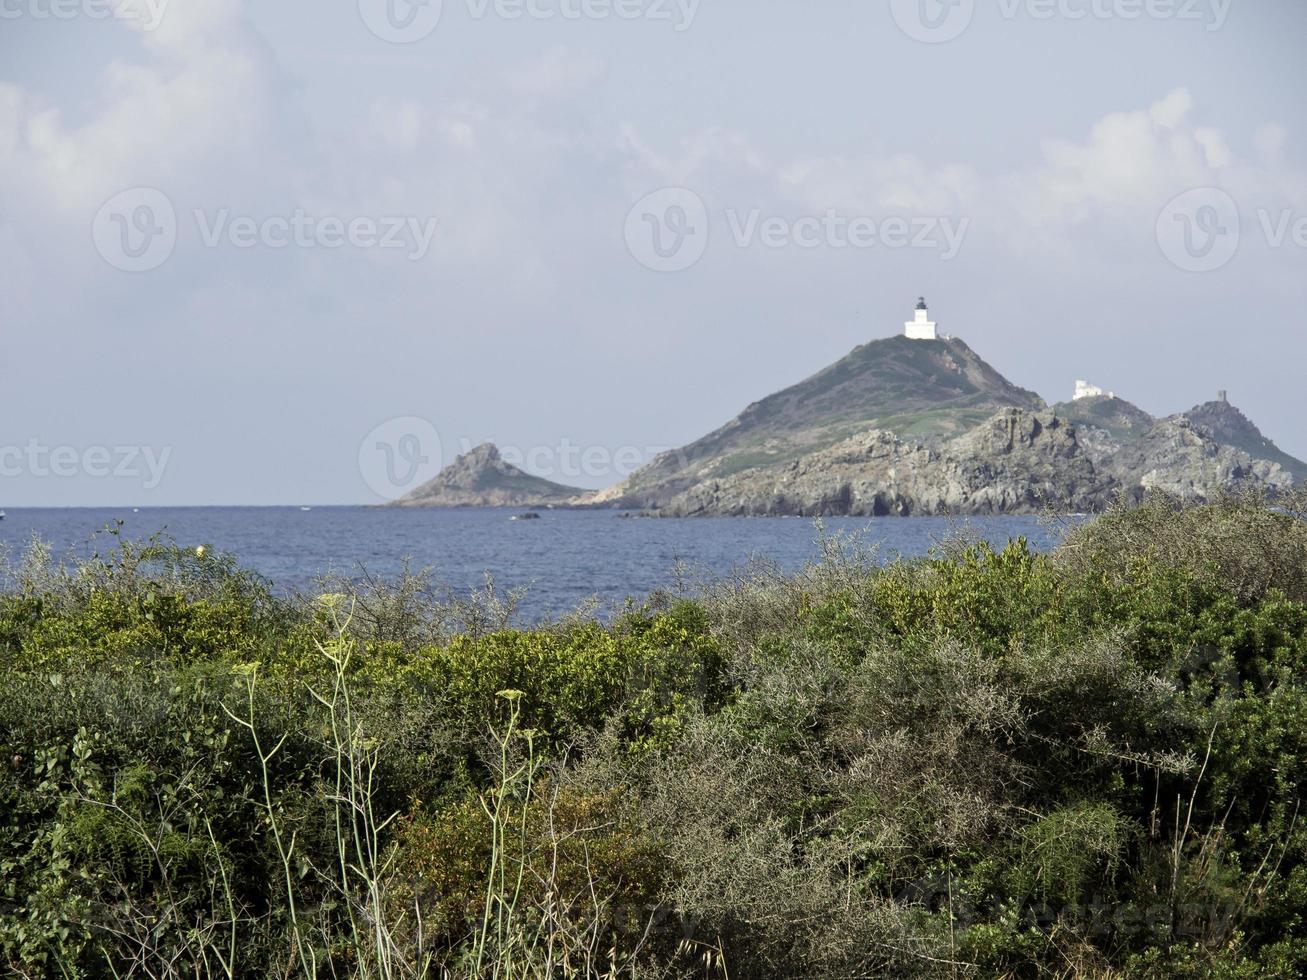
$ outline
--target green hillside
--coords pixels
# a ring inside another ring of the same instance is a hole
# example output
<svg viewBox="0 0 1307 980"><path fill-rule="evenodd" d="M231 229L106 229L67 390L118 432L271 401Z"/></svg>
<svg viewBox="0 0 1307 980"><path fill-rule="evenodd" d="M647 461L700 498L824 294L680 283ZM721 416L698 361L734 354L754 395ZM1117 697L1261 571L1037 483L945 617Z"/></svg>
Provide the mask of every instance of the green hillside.
<svg viewBox="0 0 1307 980"><path fill-rule="evenodd" d="M915 341L898 336L863 344L843 358L809 378L749 406L732 421L682 449L666 453L632 476L621 490L625 499L648 502L705 478L726 476L746 469L795 459L871 428L883 428L909 438L946 438L965 432L1004 407L1044 408L1039 395L1011 384L961 340Z"/></svg>
<svg viewBox="0 0 1307 980"><path fill-rule="evenodd" d="M1059 403L1053 407L1058 416L1067 420L1079 427L1090 427L1103 430L1119 443L1128 444L1135 442L1158 421L1151 415L1129 402L1117 397L1104 395Z"/></svg>

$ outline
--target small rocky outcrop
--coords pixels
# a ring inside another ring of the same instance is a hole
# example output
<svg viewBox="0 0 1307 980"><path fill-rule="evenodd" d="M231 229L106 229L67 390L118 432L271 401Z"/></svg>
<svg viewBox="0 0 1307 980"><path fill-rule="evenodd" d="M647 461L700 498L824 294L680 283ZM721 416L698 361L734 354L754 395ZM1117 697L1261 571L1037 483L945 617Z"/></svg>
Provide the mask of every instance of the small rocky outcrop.
<svg viewBox="0 0 1307 980"><path fill-rule="evenodd" d="M580 489L559 484L531 475L504 460L496 446L486 443L457 458L430 481L395 502L392 506L471 507L539 507L577 505L585 502L591 494Z"/></svg>

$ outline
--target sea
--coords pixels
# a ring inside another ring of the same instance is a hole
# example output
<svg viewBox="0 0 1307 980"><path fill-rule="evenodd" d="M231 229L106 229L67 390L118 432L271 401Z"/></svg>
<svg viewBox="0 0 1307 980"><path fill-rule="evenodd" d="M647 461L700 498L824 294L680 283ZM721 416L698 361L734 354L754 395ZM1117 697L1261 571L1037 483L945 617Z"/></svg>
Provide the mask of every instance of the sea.
<svg viewBox="0 0 1307 980"><path fill-rule="evenodd" d="M233 554L240 565L263 575L279 593L311 593L327 574L394 579L405 570L426 570L434 586L464 595L484 587L489 575L500 594L518 590L517 619L524 625L567 614L585 606L601 618L621 608L629 597L639 602L655 591L691 592L760 564L791 571L820 558L824 540L874 555L879 561L923 555L960 535L1000 545L1023 536L1039 551L1054 547L1073 518L1051 524L1036 517L932 518L730 518L628 518L603 510L541 510L538 519L521 519L524 511L501 509L426 509L329 506L325 507L9 508L0 523L0 552L5 562L16 563L35 537L47 543L59 559L75 560L110 551L117 544L106 528L117 528L122 536L140 542L157 535L188 549L203 545L209 551Z"/></svg>

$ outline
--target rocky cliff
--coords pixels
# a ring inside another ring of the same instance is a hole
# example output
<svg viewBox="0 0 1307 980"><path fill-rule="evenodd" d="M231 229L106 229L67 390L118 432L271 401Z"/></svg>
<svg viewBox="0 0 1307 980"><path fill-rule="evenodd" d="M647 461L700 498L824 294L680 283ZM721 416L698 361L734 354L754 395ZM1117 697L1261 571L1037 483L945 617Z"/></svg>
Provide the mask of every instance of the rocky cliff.
<svg viewBox="0 0 1307 980"><path fill-rule="evenodd" d="M1046 407L1039 395L1012 384L960 340L913 341L901 336L872 341L807 379L751 405L725 425L685 447L661 455L621 484L600 493L596 500L628 507L657 507L692 487L756 468L794 462L869 430L883 429L906 439L940 440L965 432L1007 406L1036 411Z"/></svg>
<svg viewBox="0 0 1307 980"><path fill-rule="evenodd" d="M1205 430L1220 443L1239 449L1256 459L1262 459L1277 463L1297 481L1307 481L1307 464L1282 451L1269 439L1237 408L1222 398L1216 401L1206 402L1191 409L1183 415L1195 425Z"/></svg>
<svg viewBox="0 0 1307 980"><path fill-rule="evenodd" d="M1284 468L1215 441L1208 433L1184 419L1162 420L1137 441L1098 464L1080 444L1075 425L1052 413L1007 408L967 433L935 447L876 429L789 463L755 468L697 485L673 496L657 512L670 516L984 515L1043 511L1084 512L1100 510L1120 494L1136 496L1148 489L1165 490L1192 499L1205 499L1217 490L1252 483L1274 489L1287 489L1293 482Z"/></svg>
<svg viewBox="0 0 1307 980"><path fill-rule="evenodd" d="M1080 445L1096 463L1100 464L1123 447L1134 443L1157 423L1157 419L1124 399L1105 395L1056 404L1053 408L1057 415L1075 426Z"/></svg>
<svg viewBox="0 0 1307 980"><path fill-rule="evenodd" d="M973 431L937 447L903 439L882 429L863 433L791 463L751 470L698 486L671 499L661 512L678 515L836 515L991 514L1035 511L1050 503L1082 511L1102 505L1110 498L1110 489L1097 478L1091 461L1079 447L1072 428L1051 413L1009 409L1000 412Z"/></svg>
<svg viewBox="0 0 1307 980"><path fill-rule="evenodd" d="M1278 490L1294 485L1293 475L1276 462L1255 458L1243 450L1220 441L1215 434L1185 414L1160 420L1138 440L1122 448L1102 463L1100 471L1114 478L1122 489L1135 494L1148 490L1161 490L1189 499L1205 499L1215 491L1250 484Z"/></svg>
<svg viewBox="0 0 1307 980"><path fill-rule="evenodd" d="M1102 396L1047 407L1037 396L1008 382L959 340L919 342L893 338L865 345L814 377L747 408L737 419L683 449L664 454L622 484L596 495L595 502L673 515L830 515L987 514L1032 512L1048 508L1074 512L1099 510L1118 496L1137 497L1154 488L1197 500L1246 483L1281 490L1307 475L1307 466L1280 451L1239 411L1221 400L1160 421L1122 398Z"/></svg>

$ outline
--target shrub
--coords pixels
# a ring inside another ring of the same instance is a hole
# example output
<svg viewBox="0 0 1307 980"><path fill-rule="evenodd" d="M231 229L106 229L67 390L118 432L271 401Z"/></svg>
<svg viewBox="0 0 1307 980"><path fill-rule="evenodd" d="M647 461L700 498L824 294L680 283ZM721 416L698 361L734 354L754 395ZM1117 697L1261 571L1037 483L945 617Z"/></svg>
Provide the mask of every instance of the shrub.
<svg viewBox="0 0 1307 980"><path fill-rule="evenodd" d="M1059 566L1075 576L1094 575L1117 581L1124 580L1136 559L1149 558L1230 594L1243 603L1255 601L1273 589L1300 603L1307 599L1307 489L1299 489L1272 499L1255 490L1223 496L1204 506L1187 506L1178 499L1154 492L1136 507L1120 502L1101 517L1071 530L1054 556Z"/></svg>
<svg viewBox="0 0 1307 980"><path fill-rule="evenodd" d="M468 977L1093 976L1293 976L1307 967L1307 824L1300 811L1307 771L1307 547L1300 498L1236 498L1187 509L1158 498L1077 528L1054 554L964 542L887 566L843 539L825 539L823 559L792 576L758 565L691 598L656 596L607 623L583 617L513 629L512 596L440 597L420 579L336 581L332 595L283 601L227 558L129 542L74 566L36 548L0 594L0 964L13 975Z"/></svg>

